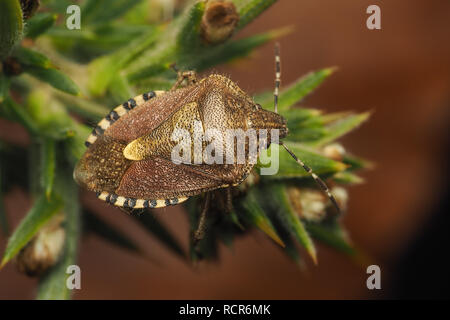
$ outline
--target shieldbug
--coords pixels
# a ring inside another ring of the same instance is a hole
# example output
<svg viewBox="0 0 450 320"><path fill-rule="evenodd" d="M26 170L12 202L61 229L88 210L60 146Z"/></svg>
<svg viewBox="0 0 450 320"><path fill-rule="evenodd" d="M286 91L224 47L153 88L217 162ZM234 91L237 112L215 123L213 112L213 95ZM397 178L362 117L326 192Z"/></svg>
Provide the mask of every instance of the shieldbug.
<svg viewBox="0 0 450 320"><path fill-rule="evenodd" d="M215 129L220 135L231 129L254 130L260 131L270 129L279 130L279 140L273 142L281 144L298 164L312 176L339 211L338 204L326 185L312 170L293 154L281 140L288 134L287 121L277 113L278 97L281 73L279 49L276 45L275 66L274 112L262 109L251 97L225 76L213 74L199 80L193 71L181 72L177 70L178 79L169 92L151 91L130 99L110 112L105 118L100 121L86 141L87 150L76 166L73 177L82 187L96 192L98 198L112 205L128 209L157 208L178 204L193 196L207 192L197 231L193 237L197 240L201 239L204 231L205 219L211 197L209 192L221 188L228 188L238 185L245 180L255 164L255 159L246 158L245 163L211 163L202 159L197 163L173 162L174 134L175 129L182 129L191 135L199 123L203 130ZM263 141L257 136L258 141L266 149L271 143L271 136L267 135ZM191 155L195 158L195 145ZM247 155L249 147L246 143L245 149ZM182 85L186 79L187 85Z"/></svg>

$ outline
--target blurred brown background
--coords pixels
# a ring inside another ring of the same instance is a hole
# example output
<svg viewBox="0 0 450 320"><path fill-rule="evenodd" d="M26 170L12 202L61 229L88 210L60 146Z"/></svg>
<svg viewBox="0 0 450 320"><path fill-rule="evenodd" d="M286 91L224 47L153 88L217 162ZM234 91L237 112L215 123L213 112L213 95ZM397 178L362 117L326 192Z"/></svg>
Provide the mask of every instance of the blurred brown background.
<svg viewBox="0 0 450 320"><path fill-rule="evenodd" d="M450 98L450 2L446 0L415 1L315 0L281 0L246 29L240 36L289 25L295 26L295 31L280 40L282 53L282 83L287 84L309 71L327 66L338 66L339 70L303 104L329 111L357 110L362 111L373 109L375 113L370 121L342 140L347 149L376 163L376 169L362 173L368 183L350 189L349 211L343 220L354 242L371 256L382 269L382 290L375 292L367 290L365 268L356 265L346 257L324 246L319 246L319 267L307 260L307 271L302 271L282 254L274 244L259 232L238 240L232 250L223 247L219 264L202 264L195 270L172 255L154 239L141 230L120 211L101 205L101 216L137 238L152 259L159 261L159 265L113 247L92 235L82 242L79 262L82 272L82 289L74 294L76 299L102 298L107 299L237 299L370 298L385 297L392 281L392 267L398 256L404 252L431 214L430 209L436 201L447 177L441 173L445 150L441 147L448 133ZM246 60L218 69L235 79L246 92L255 93L273 86L273 44L269 44ZM0 299L34 298L35 280L19 274L11 263L0 272ZM157 211L158 216L174 231L186 247L188 240L188 226L186 214L176 207ZM5 200L10 220L14 227L30 206L30 201L22 191L15 189ZM366 29L366 7L374 3L381 7L382 30ZM10 139L11 124L1 122L0 137ZM83 194L83 201L92 208L99 206L93 194ZM0 237L0 248L4 249L5 239Z"/></svg>

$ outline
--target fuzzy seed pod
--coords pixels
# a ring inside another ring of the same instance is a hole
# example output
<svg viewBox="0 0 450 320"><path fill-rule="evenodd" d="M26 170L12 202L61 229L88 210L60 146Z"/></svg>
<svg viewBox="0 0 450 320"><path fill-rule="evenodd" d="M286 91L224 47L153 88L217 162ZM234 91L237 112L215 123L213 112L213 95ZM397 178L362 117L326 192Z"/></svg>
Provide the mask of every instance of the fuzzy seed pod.
<svg viewBox="0 0 450 320"><path fill-rule="evenodd" d="M60 226L64 218L63 214L58 214L45 226L41 228L39 232L35 236L19 253L16 260L16 264L19 271L28 275L29 276L38 276L56 263L63 249L65 240L65 230Z"/></svg>
<svg viewBox="0 0 450 320"><path fill-rule="evenodd" d="M289 188L288 191L289 197L293 206L301 218L308 221L317 222L321 221L326 215L327 198L321 191L312 189L300 189L295 187L293 188Z"/></svg>
<svg viewBox="0 0 450 320"><path fill-rule="evenodd" d="M324 195L322 191L314 189L307 189L294 187L290 187L288 190L289 199L295 210L303 220L314 222L321 222L327 215L327 210L330 215L332 213L329 211L334 209L327 196ZM347 190L341 187L333 187L331 191L341 209L345 210L346 206L347 206L348 196Z"/></svg>
<svg viewBox="0 0 450 320"><path fill-rule="evenodd" d="M202 18L201 27L201 33L204 40L210 44L217 44L226 41L232 35L239 20L239 16L236 8L232 1L215 0L207 2L205 11Z"/></svg>
<svg viewBox="0 0 450 320"><path fill-rule="evenodd" d="M345 151L344 147L341 144L335 143L327 145L323 148L323 152L324 156L337 161L342 161L344 154L345 156Z"/></svg>
<svg viewBox="0 0 450 320"><path fill-rule="evenodd" d="M345 211L347 207L348 197L348 193L346 189L341 187L333 187L331 190L336 199L336 200L343 211Z"/></svg>

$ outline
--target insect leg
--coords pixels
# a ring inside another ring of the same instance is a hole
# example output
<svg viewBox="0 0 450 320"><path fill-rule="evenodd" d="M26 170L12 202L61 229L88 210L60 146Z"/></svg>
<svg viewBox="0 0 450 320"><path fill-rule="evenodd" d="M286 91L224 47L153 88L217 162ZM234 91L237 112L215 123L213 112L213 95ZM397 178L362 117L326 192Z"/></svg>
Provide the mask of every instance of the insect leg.
<svg viewBox="0 0 450 320"><path fill-rule="evenodd" d="M209 209L211 194L210 192L206 192L204 203L200 217L199 222L197 229L194 233L194 245L196 245L204 236L206 228L206 219L207 213Z"/></svg>
<svg viewBox="0 0 450 320"><path fill-rule="evenodd" d="M280 48L279 43L275 43L275 79L274 100L274 112L278 114L278 99L279 91L281 80L281 75L280 54Z"/></svg>
<svg viewBox="0 0 450 320"><path fill-rule="evenodd" d="M129 215L132 215L133 214L133 210L129 208L120 207L116 207L119 209L123 212Z"/></svg>
<svg viewBox="0 0 450 320"><path fill-rule="evenodd" d="M302 166L305 171L309 173L319 186L327 195L339 214L341 211L339 206L335 198L331 193L328 187L324 181L314 173L310 167L309 167L301 160L282 142L280 142L280 143L294 159L300 166Z"/></svg>
<svg viewBox="0 0 450 320"><path fill-rule="evenodd" d="M192 71L187 71L183 72L183 78L184 76L187 80L188 85L195 84L197 81L197 74L196 72L191 70Z"/></svg>
<svg viewBox="0 0 450 320"><path fill-rule="evenodd" d="M227 213L229 213L233 212L232 195L232 191L231 187L227 187L229 188L226 188L226 207Z"/></svg>
<svg viewBox="0 0 450 320"><path fill-rule="evenodd" d="M144 213L146 211L143 209L136 209L121 207L116 207L129 215L140 215Z"/></svg>
<svg viewBox="0 0 450 320"><path fill-rule="evenodd" d="M175 63L171 65L171 67L177 74L177 79L173 86L172 86L171 90L173 90L180 86L185 79L187 80L187 84L189 85L194 84L197 82L197 73L194 71L180 71L176 65Z"/></svg>

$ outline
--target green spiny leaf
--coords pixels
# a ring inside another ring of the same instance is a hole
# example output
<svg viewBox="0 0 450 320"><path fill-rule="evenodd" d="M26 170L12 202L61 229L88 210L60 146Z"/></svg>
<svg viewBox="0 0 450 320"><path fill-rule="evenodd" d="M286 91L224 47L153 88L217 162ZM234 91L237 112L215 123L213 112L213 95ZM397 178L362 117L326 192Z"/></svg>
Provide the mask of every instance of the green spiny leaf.
<svg viewBox="0 0 450 320"><path fill-rule="evenodd" d="M308 177L309 175L285 150L281 150L279 145L272 144L268 151L269 156L267 156L266 152L262 152L258 160L260 167L267 167L272 166L272 168L278 168L278 172L274 175L263 176L269 179L278 178L293 178ZM342 171L346 169L347 167L344 163L332 160L319 154L319 153L309 150L300 144L288 141L284 141L291 151L307 165L317 174L328 174ZM278 156L272 156L272 152L276 155L278 152Z"/></svg>
<svg viewBox="0 0 450 320"><path fill-rule="evenodd" d="M147 49L155 42L158 33L157 30L152 28L141 36L132 41L127 47L118 50L110 55L104 56L92 61L88 67L89 74L88 87L90 92L95 96L99 96L104 94L114 77L122 77L123 75L119 74L119 71L135 58L143 51Z"/></svg>
<svg viewBox="0 0 450 320"><path fill-rule="evenodd" d="M201 1L197 2L191 7L186 15L186 18L178 33L176 42L178 50L186 52L190 52L197 51L197 48L201 42L200 41L200 32L199 34L201 20L205 9L205 2Z"/></svg>
<svg viewBox="0 0 450 320"><path fill-rule="evenodd" d="M242 29L245 26L252 21L273 4L278 0L237 0L236 3L238 10L240 18L239 22L238 29Z"/></svg>
<svg viewBox="0 0 450 320"><path fill-rule="evenodd" d="M2 104L8 114L10 114L14 119L16 121L23 125L30 133L37 135L39 134L39 131L36 125L33 121L32 119L22 106L19 105L15 102L8 96L4 99L4 100Z"/></svg>
<svg viewBox="0 0 450 320"><path fill-rule="evenodd" d="M185 68L191 69L202 70L209 68L215 65L228 62L238 58L245 57L256 48L274 39L287 32L287 29L283 28L252 36L220 45L212 47L192 55L187 54L179 57L179 64Z"/></svg>
<svg viewBox="0 0 450 320"><path fill-rule="evenodd" d="M136 96L135 95L126 77L115 77L112 81L110 85L110 92L112 97L116 104L120 104L132 97Z"/></svg>
<svg viewBox="0 0 450 320"><path fill-rule="evenodd" d="M353 130L360 125L369 118L370 114L368 111L364 113L354 115L350 115L344 118L333 123L327 127L327 134L320 139L309 143L308 144L315 146L322 146L335 140Z"/></svg>
<svg viewBox="0 0 450 320"><path fill-rule="evenodd" d="M49 270L41 277L38 288L37 299L42 300L55 300L70 299L72 292L67 286L66 282L70 274L67 274L68 267L76 264L77 249L80 232L80 211L77 186L73 180L71 170L64 171L60 170L57 176L56 186L58 191L61 192L64 203L64 207L63 211L66 219L64 224L66 235L64 251L58 263Z"/></svg>
<svg viewBox="0 0 450 320"><path fill-rule="evenodd" d="M360 184L364 182L364 179L357 175L353 173L346 171L342 171L344 172L339 172L334 175L333 178L334 181L341 184L352 184L352 185L356 184Z"/></svg>
<svg viewBox="0 0 450 320"><path fill-rule="evenodd" d="M373 163L365 159L348 154L345 154L342 162L348 165L349 166L348 171L352 171L364 168L371 169L375 166L374 165Z"/></svg>
<svg viewBox="0 0 450 320"><path fill-rule="evenodd" d="M349 255L354 255L355 251L353 247L349 242L347 235L340 225L335 221L329 221L318 224L319 223L307 223L306 228L313 238L338 250Z"/></svg>
<svg viewBox="0 0 450 320"><path fill-rule="evenodd" d="M145 92L149 90L149 88L153 90L168 90L173 86L174 80L170 80L162 77L151 77L153 78L144 79L140 80L138 84L136 86L136 92Z"/></svg>
<svg viewBox="0 0 450 320"><path fill-rule="evenodd" d="M4 266L9 261L16 256L16 255L32 238L41 227L55 214L60 210L62 204L60 198L54 197L49 201L43 193L35 202L32 208L21 222L9 239L0 267Z"/></svg>
<svg viewBox="0 0 450 320"><path fill-rule="evenodd" d="M4 73L0 73L0 106L8 95L9 87L9 81L5 74Z"/></svg>
<svg viewBox="0 0 450 320"><path fill-rule="evenodd" d="M305 247L305 248L313 260L316 265L317 263L317 259L316 250L314 244L299 217L290 203L286 189L285 185L279 184L273 184L270 189L270 193L272 197L276 203L276 209L277 213L285 227L292 233L300 244Z"/></svg>
<svg viewBox="0 0 450 320"><path fill-rule="evenodd" d="M249 223L257 227L266 234L278 244L283 247L285 246L284 242L282 241L274 227L264 211L260 205L258 201L257 191L253 189L248 192L248 194L242 202L244 211L242 213L242 218Z"/></svg>
<svg viewBox="0 0 450 320"><path fill-rule="evenodd" d="M92 131L92 129L84 125L78 124L74 128L76 134L72 137L65 140L65 146L67 151L68 159L73 165L80 159L86 150L85 141L88 136Z"/></svg>
<svg viewBox="0 0 450 320"><path fill-rule="evenodd" d="M321 121L326 125L345 118L353 113L348 111L343 111L345 112L334 112L325 114L321 114L320 117Z"/></svg>
<svg viewBox="0 0 450 320"><path fill-rule="evenodd" d="M279 100L278 109L281 114L283 111L287 110L294 105L302 100L305 96L313 91L317 87L329 76L334 72L335 68L326 68L318 71L312 72L300 78L287 88L282 90L279 96ZM261 104L264 108L269 110L273 109L273 96L271 98L261 102Z"/></svg>
<svg viewBox="0 0 450 320"><path fill-rule="evenodd" d="M67 93L74 95L79 95L80 93L78 86L65 74L55 69L51 68L45 68L34 66L25 66L24 71L30 74L40 80L46 82L55 88Z"/></svg>
<svg viewBox="0 0 450 320"><path fill-rule="evenodd" d="M25 30L25 36L33 39L46 32L48 29L52 27L55 22L57 18L57 14L47 13L39 13L28 19Z"/></svg>
<svg viewBox="0 0 450 320"><path fill-rule="evenodd" d="M85 24L101 24L109 22L120 17L124 15L138 3L143 0L113 0L115 1L107 0L87 0L84 5L82 9L82 16Z"/></svg>
<svg viewBox="0 0 450 320"><path fill-rule="evenodd" d="M303 143L309 141L314 141L322 137L326 134L322 119L319 115L320 115L320 111L315 109L295 108L291 108L293 109L286 110L283 114L288 121L289 130L289 134L288 138L292 141L300 141Z"/></svg>
<svg viewBox="0 0 450 320"><path fill-rule="evenodd" d="M123 20L125 24L136 25L142 25L149 24L149 22L152 22L151 16L155 15L155 7L160 8L166 4L161 2L147 1L142 1L132 8L123 16Z"/></svg>
<svg viewBox="0 0 450 320"><path fill-rule="evenodd" d="M102 105L90 100L84 98L71 96L69 95L58 94L57 97L64 105L68 110L82 116L95 122L99 121L111 110L106 106Z"/></svg>
<svg viewBox="0 0 450 320"><path fill-rule="evenodd" d="M74 134L74 126L76 126L76 121L69 116L63 106L62 106L56 101L52 99L52 96L47 90L35 90L31 91L27 98L27 103L28 111L33 120L34 124L38 126L40 132L39 135L58 140L65 139Z"/></svg>
<svg viewBox="0 0 450 320"><path fill-rule="evenodd" d="M41 145L42 169L41 178L42 176L42 187L46 195L48 200L50 201L53 188L54 178L55 174L56 160L55 141L51 139L44 139Z"/></svg>
<svg viewBox="0 0 450 320"><path fill-rule="evenodd" d="M2 60L9 55L10 52L16 43L21 39L23 30L23 20L22 11L18 0L2 0L0 3L0 60Z"/></svg>
<svg viewBox="0 0 450 320"><path fill-rule="evenodd" d="M295 128L305 122L312 119L318 119L322 112L321 111L317 109L307 108L292 108L287 110L283 113L283 115L289 122L289 126ZM271 93L271 98L273 102L273 96Z"/></svg>
<svg viewBox="0 0 450 320"><path fill-rule="evenodd" d="M43 54L34 50L22 47L18 47L18 48L14 50L13 55L22 66L32 66L44 68L48 68L52 67L51 61Z"/></svg>

